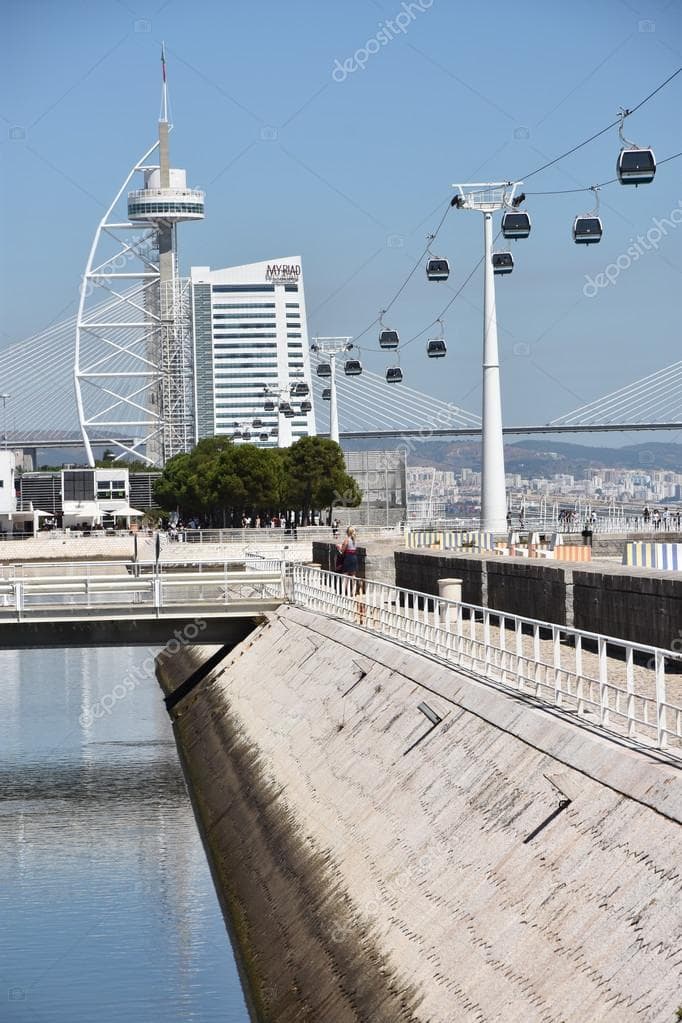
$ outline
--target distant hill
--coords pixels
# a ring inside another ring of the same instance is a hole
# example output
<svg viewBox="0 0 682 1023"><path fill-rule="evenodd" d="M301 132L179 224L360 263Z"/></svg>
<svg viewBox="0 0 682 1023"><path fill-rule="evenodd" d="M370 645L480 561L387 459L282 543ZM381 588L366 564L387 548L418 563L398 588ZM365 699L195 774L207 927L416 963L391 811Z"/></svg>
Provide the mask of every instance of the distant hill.
<svg viewBox="0 0 682 1023"><path fill-rule="evenodd" d="M655 470L667 470L682 473L682 443L645 443L617 448L581 445L547 438L505 443L505 463L507 472L519 473L525 476L550 476L556 473L566 473L581 478L587 469L620 468L649 472ZM373 441L359 441L343 445L350 448L368 450L383 447L408 447L408 464L434 466L440 469L457 471L467 467L475 471L480 470L481 444L477 441L456 440L414 441L408 440L390 445Z"/></svg>

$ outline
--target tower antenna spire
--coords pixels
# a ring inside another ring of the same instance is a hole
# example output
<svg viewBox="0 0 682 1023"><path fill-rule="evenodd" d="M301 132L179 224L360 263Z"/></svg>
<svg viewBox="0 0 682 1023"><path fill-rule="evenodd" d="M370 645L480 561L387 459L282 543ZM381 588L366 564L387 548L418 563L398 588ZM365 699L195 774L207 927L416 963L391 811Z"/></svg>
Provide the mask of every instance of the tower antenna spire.
<svg viewBox="0 0 682 1023"><path fill-rule="evenodd" d="M162 82L162 114L161 121L168 123L168 103L167 80L166 66L165 43L162 41L161 52Z"/></svg>

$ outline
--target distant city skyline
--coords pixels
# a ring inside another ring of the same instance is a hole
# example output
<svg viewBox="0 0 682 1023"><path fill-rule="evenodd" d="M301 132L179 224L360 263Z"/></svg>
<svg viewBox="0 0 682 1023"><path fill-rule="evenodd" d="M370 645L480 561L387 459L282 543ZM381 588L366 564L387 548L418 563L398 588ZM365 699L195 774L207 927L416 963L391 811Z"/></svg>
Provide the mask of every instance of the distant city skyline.
<svg viewBox="0 0 682 1023"><path fill-rule="evenodd" d="M374 320L405 279L447 206L453 181L521 178L614 120L619 107L633 107L682 64L680 13L676 5L649 0L635 8L618 0L553 8L528 0L510 8L495 4L485 19L466 19L443 0L331 4L269 2L233 8L200 1L188 12L171 4L153 12L123 3L84 7L70 0L55 6L9 0L4 7L0 157L2 161L2 236L0 349L74 314L80 280L96 224L134 161L152 141L161 104L160 42L166 40L174 158L206 192L206 221L181 240L182 273L194 265L226 266L260 261L273 252L301 252L307 287L309 332L357 336ZM660 165L653 184L635 188L611 184L600 192L604 237L598 246L576 247L569 236L573 217L593 206L592 193L532 196L536 193L582 187L613 178L620 142L615 128L578 152L528 180L524 188L533 224L530 239L513 244L515 273L496 282L505 423L545 422L679 359L681 160ZM479 269L444 318L449 357L435 366L425 357L423 337L405 349L401 361L407 384L473 411L480 411L482 283ZM405 342L429 324L465 281L483 251L481 218L451 209L433 251L451 260L448 284L430 284L420 266L385 318ZM654 148L659 162L679 152L680 75L626 122L626 137ZM384 372L374 326L359 341L367 368ZM631 436L599 441L625 444Z"/></svg>

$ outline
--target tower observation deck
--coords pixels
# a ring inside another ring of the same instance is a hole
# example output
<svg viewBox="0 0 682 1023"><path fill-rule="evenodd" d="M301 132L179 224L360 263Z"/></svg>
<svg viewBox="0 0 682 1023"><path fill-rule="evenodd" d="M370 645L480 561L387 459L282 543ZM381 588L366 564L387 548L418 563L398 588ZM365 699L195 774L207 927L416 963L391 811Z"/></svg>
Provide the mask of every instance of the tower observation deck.
<svg viewBox="0 0 682 1023"><path fill-rule="evenodd" d="M94 463L90 435L101 437L103 431L111 431L110 440L121 458L126 452L160 467L171 457L191 448L194 439L192 346L189 319L188 282L180 277L178 264L177 224L204 219L204 192L187 186L186 170L170 167L168 102L165 51L162 47L162 110L156 141L129 172L96 231L83 280L76 332L75 373L76 396L81 429L90 465ZM122 216L115 213L134 175L141 172L144 187L127 191L127 208ZM115 299L104 322L95 313L95 305L111 295ZM145 162L158 149L158 165Z"/></svg>

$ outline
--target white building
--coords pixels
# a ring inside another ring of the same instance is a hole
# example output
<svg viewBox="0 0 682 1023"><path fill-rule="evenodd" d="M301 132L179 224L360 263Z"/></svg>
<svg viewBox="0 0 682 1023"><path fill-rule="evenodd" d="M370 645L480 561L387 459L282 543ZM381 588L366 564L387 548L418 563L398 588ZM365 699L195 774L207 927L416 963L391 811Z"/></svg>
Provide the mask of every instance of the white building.
<svg viewBox="0 0 682 1023"><path fill-rule="evenodd" d="M208 267L193 267L191 271L196 439L218 435L234 436L264 446L289 446L294 439L315 433L304 288L300 257L294 256L213 271Z"/></svg>
<svg viewBox="0 0 682 1023"><path fill-rule="evenodd" d="M47 518L47 513L34 509L30 501L26 509L21 509L17 502L15 481L16 469L16 458L14 452L5 450L0 452L0 533L11 534L34 534L38 531L40 518Z"/></svg>
<svg viewBox="0 0 682 1023"><path fill-rule="evenodd" d="M129 473L127 469L117 468L103 468L99 469L83 468L62 471L62 500L63 518L62 525L66 528L89 530L96 528L129 528L132 521L142 516L142 512L129 506Z"/></svg>

